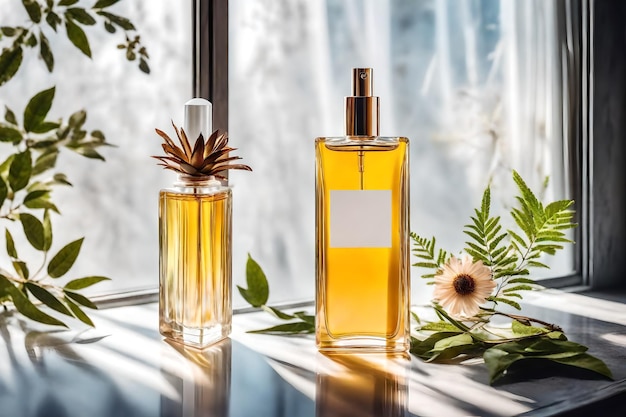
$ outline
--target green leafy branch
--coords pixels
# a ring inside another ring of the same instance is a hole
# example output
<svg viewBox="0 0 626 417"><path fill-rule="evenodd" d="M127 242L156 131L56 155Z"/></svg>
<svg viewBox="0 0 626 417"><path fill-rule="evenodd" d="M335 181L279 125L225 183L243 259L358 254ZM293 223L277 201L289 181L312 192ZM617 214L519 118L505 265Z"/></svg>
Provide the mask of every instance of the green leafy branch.
<svg viewBox="0 0 626 417"><path fill-rule="evenodd" d="M493 279L498 281L496 292L488 298L495 306L499 303L506 304L520 310L521 306L516 299L523 299L522 292L535 290L540 287L535 280L529 278L530 267L549 268L538 260L544 255L554 255L557 250L563 249L563 243L574 243L566 237L564 230L577 226L572 221L574 212L568 209L573 205L573 200L561 200L551 203L544 207L517 172L513 171L513 178L520 192L516 199L520 206L511 210L511 216L521 231L510 229L503 231L500 216L492 216L490 212L491 206L491 192L488 186L483 193L480 208L475 209L470 223L465 225L463 231L470 239L466 244L465 251L476 261L480 261L490 268ZM436 262L446 258L434 259L434 239L428 240L416 234L411 234L414 244L413 254L424 261L413 265L435 271L421 276L428 279L432 278L440 270L442 262ZM486 314L493 314L495 309L482 308ZM447 253L440 248L440 253Z"/></svg>
<svg viewBox="0 0 626 417"><path fill-rule="evenodd" d="M96 149L102 146L111 146L105 139L104 134L98 130L94 130L89 133L83 128L88 114L83 110L77 111L66 121L61 120L53 121L45 120L54 100L55 89L54 87L36 94L29 102L24 111L22 125L19 124L14 112L6 106L5 121L0 123L0 142L10 143L16 150L0 166L0 218L16 220L21 208L36 209L48 209L59 213L58 208L51 201L52 187L58 185L71 185L64 174L58 173L48 176L48 172L55 168L60 149L66 148L88 158L104 160L104 157Z"/></svg>
<svg viewBox="0 0 626 417"><path fill-rule="evenodd" d="M140 37L131 33L137 30L129 19L109 12L108 8L116 4L120 0L99 0L89 9L75 6L80 0L22 0L23 5L30 19L30 24L26 26L6 26L0 27L0 42L7 40L9 45L4 46L0 55L0 86L15 76L21 66L26 49L33 49L39 46L39 55L49 72L53 72L55 60L44 26L57 33L59 27L64 26L67 37L71 43L85 55L91 58L92 54L90 43L83 27L97 25L97 18L101 19L105 30L111 34L116 33L119 28L123 32L127 43L123 44L126 51L126 59L130 61L139 61L139 69L145 73L149 73L150 69L148 63L149 57L145 47L141 45Z"/></svg>
<svg viewBox="0 0 626 417"><path fill-rule="evenodd" d="M489 372L491 384L505 376L508 371L530 360L543 362L543 366L556 367L565 365L593 372L611 379L611 372L603 362L587 353L587 347L567 340L560 327L537 319L495 310L499 303L506 304L520 310L521 306L515 299L523 299L522 292L538 289L539 285L529 277L531 267L549 268L539 260L545 255L553 255L563 247L563 243L574 243L565 236L566 230L576 226L572 221L574 213L570 208L574 202L570 200L560 200L544 206L530 189L518 173L513 171L513 179L520 193L516 198L519 206L512 208L511 215L519 231L511 229L504 231L499 216L491 216L491 194L489 186L485 189L480 206L471 217L471 223L465 225L463 232L471 239L466 242L465 252L473 258L473 262L481 261L490 270L491 278L497 282L496 292L487 299L494 303L492 308L481 307L482 312L474 317L461 320L452 317L436 301L432 304L439 321L421 323L416 314L412 315L418 323L416 331L427 336L422 338L412 337L410 352L426 361L444 362L482 355ZM442 265L447 261L444 249L435 250L435 239L427 239L412 233L414 255L421 260L415 266L430 269L432 273L421 275L432 283L432 278L442 271ZM491 328L490 320L495 314L511 319L511 334L504 335L501 328Z"/></svg>
<svg viewBox="0 0 626 417"><path fill-rule="evenodd" d="M252 306L256 308L260 308L277 318L288 322L267 328L258 330L249 331L248 333L255 333L288 335L301 334L309 334L315 332L315 316L306 314L303 310L290 314L285 313L277 308L266 305L269 297L269 285L264 272L255 260L249 254L246 266L246 281L249 288L245 289L238 285L237 288L244 299Z"/></svg>
<svg viewBox="0 0 626 417"><path fill-rule="evenodd" d="M105 160L98 150L103 146L110 146L101 130L85 130L87 115L85 110L76 111L67 118L49 119L48 114L54 99L56 88L52 87L33 96L24 110L21 123L13 110L7 105L4 110L4 120L0 120L0 144L11 146L14 150L0 165L0 220L21 225L27 241L41 256L41 261L35 269L19 256L10 229L5 229L6 250L14 271L0 270L0 303L6 308L9 302L26 317L48 324L66 326L64 322L50 315L39 307L43 305L63 315L76 318L89 325L94 325L82 308L95 308L95 304L78 291L109 279L101 276L90 276L71 280L63 286L55 284L55 280L67 273L74 263L82 245L82 238L66 245L49 260L52 238L51 213L59 213L59 209L51 200L53 188L60 185L72 186L64 173L54 172L61 149L67 149L91 159ZM47 35L56 33L63 25L69 41L85 55L92 58L91 46L83 28L103 22L105 30L110 33L123 32L125 40L120 49L126 49L126 60L139 62L139 70L149 74L148 54L130 20L108 10L120 0L97 0L91 8L78 7L79 0L21 0L30 20L26 25L0 26L0 86L8 82L19 72L26 50L37 50L48 71L53 73L55 61ZM43 212L42 217L34 216Z"/></svg>
<svg viewBox="0 0 626 417"><path fill-rule="evenodd" d="M11 300L18 312L31 319L42 323L67 327L65 323L43 311L30 300L29 295L53 310L67 316L75 318L91 326L95 325L81 307L96 309L96 305L86 297L77 291L109 279L101 276L91 276L74 279L68 282L62 287L51 283L50 279L54 280L65 276L75 262L83 242L83 238L79 239L68 244L60 250L47 262L53 236L48 210L45 210L43 224L34 216L27 213L20 214L19 218L26 236L33 247L42 253L42 262L40 268L32 275L27 265L19 256L12 235L9 230L5 228L6 251L12 263L15 273L0 270L0 299L2 303Z"/></svg>
<svg viewBox="0 0 626 417"><path fill-rule="evenodd" d="M45 324L66 326L64 322L51 316L40 309L31 301L30 296L52 309L67 316L74 317L89 325L94 324L81 307L97 308L90 300L76 291L109 279L101 276L93 276L75 279L61 287L49 282L65 275L74 263L82 245L82 238L66 245L47 263L52 241L51 211L59 213L57 206L51 201L52 188L56 185L72 185L63 173L48 174L55 166L61 148L70 149L86 157L105 160L95 149L107 145L103 133L93 130L90 135L83 128L87 116L84 110L76 112L65 122L46 120L54 98L55 87L36 94L28 103L23 114L23 123L20 125L14 112L6 106L4 122L0 123L0 142L11 144L15 150L0 166L0 219L20 222L25 236L33 248L42 253L42 261L36 272L32 274L27 264L18 254L13 237L9 229L5 229L6 250L15 272L0 271L0 303L6 307L6 302L11 301L17 310L25 316ZM43 210L43 222L25 210Z"/></svg>
<svg viewBox="0 0 626 417"><path fill-rule="evenodd" d="M450 324L431 329L435 332L421 340L412 336L410 353L427 362L446 363L456 358L461 360L469 358L482 356L489 373L490 383L492 384L509 374L521 369L530 362L541 362L543 369L558 373L561 366L570 366L586 372L595 373L611 379L612 373L603 361L587 353L588 348L575 342L569 341L561 331L551 331L544 328L531 326L514 319L511 327L513 338L485 339L477 337L477 334L459 329Z"/></svg>

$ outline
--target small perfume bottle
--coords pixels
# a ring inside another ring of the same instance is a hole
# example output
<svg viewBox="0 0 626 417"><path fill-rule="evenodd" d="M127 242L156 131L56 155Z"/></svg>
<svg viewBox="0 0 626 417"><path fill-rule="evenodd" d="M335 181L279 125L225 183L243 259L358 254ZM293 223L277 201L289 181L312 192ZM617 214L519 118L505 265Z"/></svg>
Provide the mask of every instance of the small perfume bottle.
<svg viewBox="0 0 626 417"><path fill-rule="evenodd" d="M160 333L170 339L197 347L204 347L230 335L232 316L231 279L231 238L232 190L221 182L226 180L220 173L230 169L252 170L247 165L233 164L239 157L228 155L235 148L228 148L228 136L215 131L205 140L212 126L212 104L206 100L197 98L185 103L185 120L183 129L174 128L181 146L179 146L163 132L157 129L157 133L164 139L163 148L167 156L155 156L165 168L179 173L178 180L172 188L161 190L159 202L160 260L159 311ZM192 146L188 138L196 138Z"/></svg>
<svg viewBox="0 0 626 417"><path fill-rule="evenodd" d="M410 342L409 323L410 272L409 267L409 143L406 137L379 137L379 98L372 95L372 68L355 68L352 75L352 96L346 98L346 137L322 137L316 139L316 340L319 351L351 349L382 351L407 351Z"/></svg>

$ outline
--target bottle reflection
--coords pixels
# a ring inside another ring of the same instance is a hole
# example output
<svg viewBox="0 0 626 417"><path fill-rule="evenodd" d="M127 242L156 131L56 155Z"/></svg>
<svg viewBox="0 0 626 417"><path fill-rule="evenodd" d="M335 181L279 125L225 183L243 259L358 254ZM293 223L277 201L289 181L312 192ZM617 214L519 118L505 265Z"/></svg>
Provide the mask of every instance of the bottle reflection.
<svg viewBox="0 0 626 417"><path fill-rule="evenodd" d="M209 416L214 417L229 416L232 343L229 337L222 341L205 349L200 350L166 339L165 341L177 351L186 361L177 360L177 366L184 368L186 372L167 372L167 378L178 392L178 399L174 399L169 396L161 395L161 417L199 417Z"/></svg>
<svg viewBox="0 0 626 417"><path fill-rule="evenodd" d="M371 417L403 417L407 416L408 395L407 374L410 363L409 355L403 354L324 354L319 354L316 390L316 417L354 416Z"/></svg>

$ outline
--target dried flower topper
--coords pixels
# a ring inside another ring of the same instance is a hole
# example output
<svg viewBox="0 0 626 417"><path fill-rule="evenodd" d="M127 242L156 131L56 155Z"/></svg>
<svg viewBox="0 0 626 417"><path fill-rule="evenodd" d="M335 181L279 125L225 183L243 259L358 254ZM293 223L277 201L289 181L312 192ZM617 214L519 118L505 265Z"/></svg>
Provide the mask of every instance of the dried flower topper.
<svg viewBox="0 0 626 417"><path fill-rule="evenodd" d="M174 141L163 131L155 129L156 133L164 139L162 146L166 156L152 156L160 161L160 166L186 175L199 177L206 176L213 176L224 179L219 173L231 169L252 171L248 165L231 163L242 158L237 156L229 156L229 153L237 149L228 147L228 136L226 132L221 133L216 129L206 141L201 133L192 147L184 130L178 128L172 123L181 146L176 145Z"/></svg>

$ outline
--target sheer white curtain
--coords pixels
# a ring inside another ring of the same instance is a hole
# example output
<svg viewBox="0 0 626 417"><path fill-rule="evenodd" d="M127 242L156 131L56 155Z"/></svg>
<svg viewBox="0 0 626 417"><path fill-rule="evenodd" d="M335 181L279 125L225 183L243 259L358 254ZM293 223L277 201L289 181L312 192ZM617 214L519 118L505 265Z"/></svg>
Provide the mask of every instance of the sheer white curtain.
<svg viewBox="0 0 626 417"><path fill-rule="evenodd" d="M374 67L375 93L381 97L381 135L407 135L411 140L411 229L421 234L438 236L440 242L455 252L463 247L462 227L489 180L500 197L495 205L512 205L510 169L517 169L537 191L548 176L551 183L543 193L549 198L566 198L567 169L562 127L567 108L563 105L561 52L556 17L557 1L471 0L392 1L368 0L230 0L230 131L232 140L255 170L252 174L234 172L231 180L235 188L234 281L244 282L244 265L248 251L259 261L269 275L273 300L309 298L314 294L314 137L343 135L343 97L349 94L351 67L364 66ZM553 265L552 274L568 273L573 267L572 253L565 253ZM414 274L414 292L420 300L419 274Z"/></svg>

